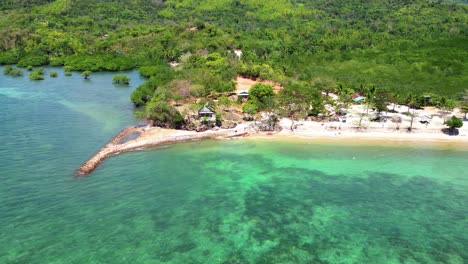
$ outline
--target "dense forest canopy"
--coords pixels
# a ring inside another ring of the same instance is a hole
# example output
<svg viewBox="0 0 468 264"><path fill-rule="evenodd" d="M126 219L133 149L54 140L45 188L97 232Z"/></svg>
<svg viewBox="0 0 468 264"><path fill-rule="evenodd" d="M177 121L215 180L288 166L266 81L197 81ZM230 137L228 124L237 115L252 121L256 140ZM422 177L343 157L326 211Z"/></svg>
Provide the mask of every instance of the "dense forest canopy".
<svg viewBox="0 0 468 264"><path fill-rule="evenodd" d="M122 70L145 66L160 71L147 76L150 80L146 87L148 93L152 93L156 87L171 82L165 78L155 78L170 71L166 63L173 61L183 63L183 70L170 74L172 79L184 79L198 85L202 93L212 90L226 91L233 88L232 78L238 74L284 82L313 82L323 79L353 87L373 85L400 92L433 93L456 98L468 85L468 6L463 1L389 0L274 0L270 1L250 0L98 0L5 0L0 2L0 64L17 64L21 67L45 65L65 65L77 70ZM237 60L233 52L236 48L243 51L242 60ZM150 98L143 93L136 99L145 104Z"/></svg>

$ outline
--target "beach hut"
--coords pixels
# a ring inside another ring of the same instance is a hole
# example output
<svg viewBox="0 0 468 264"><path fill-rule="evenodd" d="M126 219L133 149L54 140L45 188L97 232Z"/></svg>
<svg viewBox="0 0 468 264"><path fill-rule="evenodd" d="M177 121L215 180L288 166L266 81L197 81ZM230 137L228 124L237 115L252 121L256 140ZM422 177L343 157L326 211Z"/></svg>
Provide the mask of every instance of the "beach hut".
<svg viewBox="0 0 468 264"><path fill-rule="evenodd" d="M198 112L199 117L206 117L211 118L213 116L214 112L207 107L205 106L203 106Z"/></svg>
<svg viewBox="0 0 468 264"><path fill-rule="evenodd" d="M246 91L241 91L237 93L237 97L239 101L240 100L244 101L248 99L249 95L250 94Z"/></svg>
<svg viewBox="0 0 468 264"><path fill-rule="evenodd" d="M237 93L238 97L245 98L249 97L249 93L246 91L241 91Z"/></svg>

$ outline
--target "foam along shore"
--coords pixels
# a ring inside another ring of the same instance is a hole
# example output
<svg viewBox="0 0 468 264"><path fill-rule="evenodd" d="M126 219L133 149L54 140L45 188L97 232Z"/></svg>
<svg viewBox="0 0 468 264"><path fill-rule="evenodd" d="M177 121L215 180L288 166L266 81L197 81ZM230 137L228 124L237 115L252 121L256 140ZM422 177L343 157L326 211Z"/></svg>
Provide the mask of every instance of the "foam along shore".
<svg viewBox="0 0 468 264"><path fill-rule="evenodd" d="M199 132L190 131L166 129L155 127L127 127L121 131L104 146L91 157L80 167L76 170L75 175L79 176L84 175L88 175L98 167L100 163L110 156L122 153L159 145L195 140L198 140L214 138L226 138L243 136L248 134L241 126L233 129L222 129L215 131L212 130L198 133ZM124 142L125 138L131 135L133 133L138 133L139 135L134 139Z"/></svg>

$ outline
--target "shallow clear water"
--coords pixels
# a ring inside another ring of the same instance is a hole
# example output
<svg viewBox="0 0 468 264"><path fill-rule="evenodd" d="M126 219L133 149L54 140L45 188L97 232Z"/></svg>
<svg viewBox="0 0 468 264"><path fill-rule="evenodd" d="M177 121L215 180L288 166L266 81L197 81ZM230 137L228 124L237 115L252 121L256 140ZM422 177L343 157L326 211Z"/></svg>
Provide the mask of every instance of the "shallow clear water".
<svg viewBox="0 0 468 264"><path fill-rule="evenodd" d="M253 140L248 139L186 143L116 156L107 160L89 177L73 178L73 171L120 129L130 124L136 124L128 97L140 80L136 72L130 72L132 87L112 86L112 73L94 74L88 82L77 75L37 82L0 75L0 259L0 263L463 263L468 261L468 193L467 150L460 148L403 144L380 146L304 141Z"/></svg>

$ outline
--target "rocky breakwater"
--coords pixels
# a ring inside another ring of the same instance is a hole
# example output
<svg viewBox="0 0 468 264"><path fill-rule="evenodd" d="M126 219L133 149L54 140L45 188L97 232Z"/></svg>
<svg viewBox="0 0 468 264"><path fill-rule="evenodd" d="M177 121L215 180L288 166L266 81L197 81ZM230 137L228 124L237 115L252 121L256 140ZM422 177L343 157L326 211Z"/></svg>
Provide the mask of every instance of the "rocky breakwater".
<svg viewBox="0 0 468 264"><path fill-rule="evenodd" d="M140 128L134 127L129 127L124 129L119 133L103 147L90 158L80 167L76 170L75 175L79 176L88 175L98 167L104 160L110 156L126 152L143 149L149 147L165 144L197 140L216 138L227 138L244 136L249 134L249 129L243 126L239 126L231 129L220 129L215 131L211 130L203 132L186 131L176 130L165 130L155 127ZM137 138L123 143L120 142L129 134L139 132L140 134Z"/></svg>

